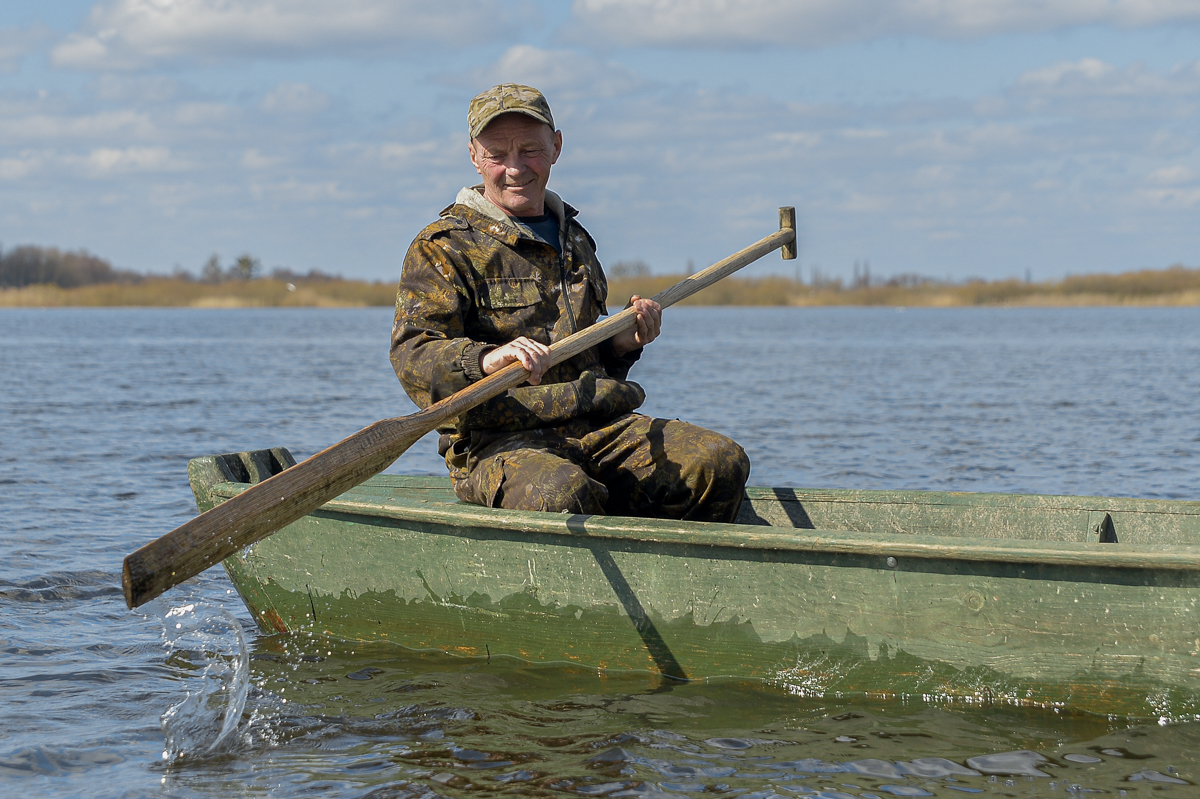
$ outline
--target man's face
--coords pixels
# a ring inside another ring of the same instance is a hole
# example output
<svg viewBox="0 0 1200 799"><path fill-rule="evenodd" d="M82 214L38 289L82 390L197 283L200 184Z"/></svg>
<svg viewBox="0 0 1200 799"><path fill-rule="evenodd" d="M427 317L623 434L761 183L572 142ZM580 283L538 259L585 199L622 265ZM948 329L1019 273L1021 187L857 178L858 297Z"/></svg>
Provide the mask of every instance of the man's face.
<svg viewBox="0 0 1200 799"><path fill-rule="evenodd" d="M544 213L544 199L551 168L561 153L562 142L561 133L521 113L506 113L493 120L469 146L472 162L483 179L485 197L511 216L538 216Z"/></svg>

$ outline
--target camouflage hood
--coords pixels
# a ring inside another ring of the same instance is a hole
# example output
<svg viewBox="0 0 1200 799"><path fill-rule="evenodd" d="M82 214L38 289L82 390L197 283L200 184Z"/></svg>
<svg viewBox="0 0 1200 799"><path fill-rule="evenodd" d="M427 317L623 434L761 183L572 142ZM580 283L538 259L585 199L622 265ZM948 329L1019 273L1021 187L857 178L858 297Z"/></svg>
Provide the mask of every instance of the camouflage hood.
<svg viewBox="0 0 1200 799"><path fill-rule="evenodd" d="M507 214L483 195L483 187L482 184L472 187L464 187L457 194L454 204L465 206L527 237L538 239L539 237L527 226ZM544 202L547 210L554 214L560 225L560 246L565 239L568 220L576 214L556 193L546 189ZM442 212L444 216L451 209L449 208Z"/></svg>

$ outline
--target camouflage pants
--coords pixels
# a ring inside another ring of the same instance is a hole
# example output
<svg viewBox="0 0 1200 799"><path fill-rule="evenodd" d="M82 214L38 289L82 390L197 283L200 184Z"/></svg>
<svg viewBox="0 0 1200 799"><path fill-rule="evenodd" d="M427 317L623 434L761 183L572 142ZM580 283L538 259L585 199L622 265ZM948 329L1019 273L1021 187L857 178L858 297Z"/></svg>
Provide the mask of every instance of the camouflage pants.
<svg viewBox="0 0 1200 799"><path fill-rule="evenodd" d="M684 422L652 418L639 414L626 414L597 429L587 422L577 421L559 427L500 434L471 448L464 470L452 469L455 494L464 501L490 507L585 514L605 514L722 522L733 522L740 508L750 463L742 448L725 436Z"/></svg>

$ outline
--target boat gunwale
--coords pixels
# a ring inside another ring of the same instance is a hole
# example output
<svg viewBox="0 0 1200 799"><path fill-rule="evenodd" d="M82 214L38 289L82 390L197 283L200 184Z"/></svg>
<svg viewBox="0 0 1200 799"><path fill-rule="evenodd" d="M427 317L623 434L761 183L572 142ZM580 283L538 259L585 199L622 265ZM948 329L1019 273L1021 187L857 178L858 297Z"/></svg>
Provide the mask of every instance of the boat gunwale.
<svg viewBox="0 0 1200 799"><path fill-rule="evenodd" d="M1200 545L1160 544L1131 544L955 537L908 533L837 531L757 525L708 523L611 516L583 516L486 508L459 502L451 503L422 499L369 501L364 499L346 499L352 491L325 504L313 514L337 514L458 527L469 527L585 539L600 539L745 550L784 551L898 559L886 568L899 568L899 558L1109 569L1200 572ZM251 487L248 483L224 482L209 486L212 496L228 499ZM448 486L397 487L407 491L448 490ZM748 492L790 490L767 488ZM1107 498L1062 497L1075 500ZM884 495L898 492L863 492ZM804 530L798 533L781 530Z"/></svg>

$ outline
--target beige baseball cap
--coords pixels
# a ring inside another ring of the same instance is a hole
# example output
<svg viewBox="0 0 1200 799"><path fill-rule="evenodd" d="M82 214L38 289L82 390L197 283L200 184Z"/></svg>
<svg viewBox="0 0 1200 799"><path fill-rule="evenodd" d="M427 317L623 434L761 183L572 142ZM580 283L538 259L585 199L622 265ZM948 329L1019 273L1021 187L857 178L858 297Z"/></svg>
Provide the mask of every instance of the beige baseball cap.
<svg viewBox="0 0 1200 799"><path fill-rule="evenodd" d="M471 101L468 111L469 132L471 139L475 139L492 120L503 113L522 113L548 125L553 129L554 123L550 108L545 98L540 91L531 87L517 84L499 84L479 94Z"/></svg>

